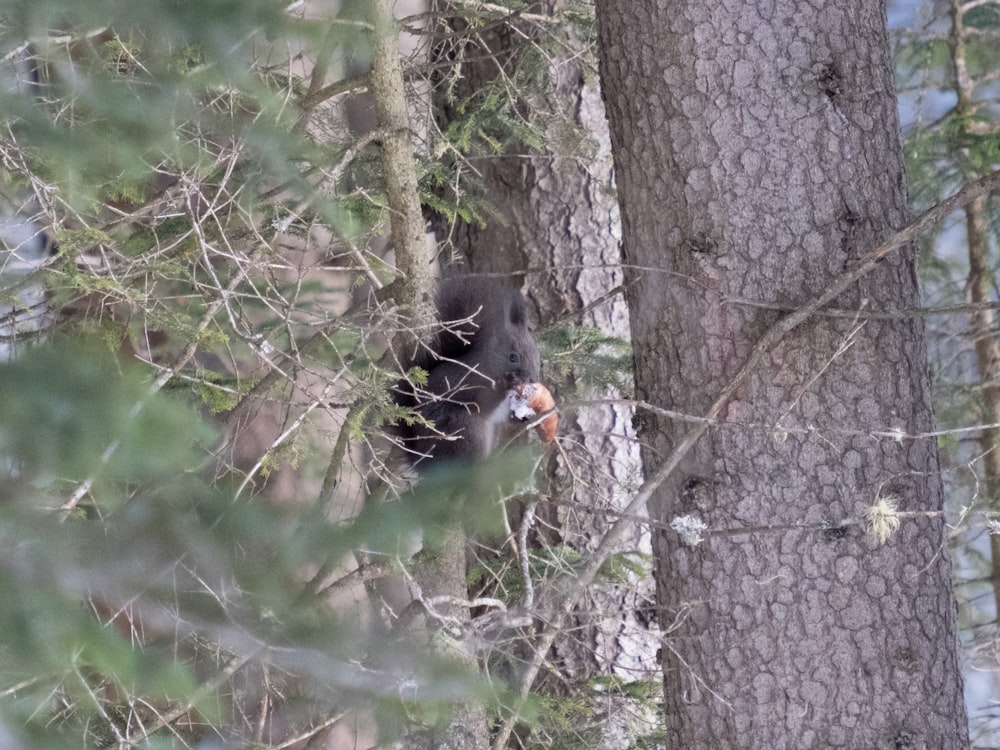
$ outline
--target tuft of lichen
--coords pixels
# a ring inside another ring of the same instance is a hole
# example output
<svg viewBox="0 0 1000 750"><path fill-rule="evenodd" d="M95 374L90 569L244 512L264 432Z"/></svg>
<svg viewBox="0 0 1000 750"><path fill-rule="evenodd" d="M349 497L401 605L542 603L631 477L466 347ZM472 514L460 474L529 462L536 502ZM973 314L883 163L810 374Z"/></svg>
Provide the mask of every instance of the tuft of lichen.
<svg viewBox="0 0 1000 750"><path fill-rule="evenodd" d="M682 540L686 545L693 546L699 545L703 540L708 527L703 521L696 517L691 515L676 516L670 523L670 528L679 534Z"/></svg>
<svg viewBox="0 0 1000 750"><path fill-rule="evenodd" d="M881 545L885 543L898 529L901 521L898 510L899 498L895 496L890 495L878 498L874 504L867 508L864 514L867 527L866 532Z"/></svg>

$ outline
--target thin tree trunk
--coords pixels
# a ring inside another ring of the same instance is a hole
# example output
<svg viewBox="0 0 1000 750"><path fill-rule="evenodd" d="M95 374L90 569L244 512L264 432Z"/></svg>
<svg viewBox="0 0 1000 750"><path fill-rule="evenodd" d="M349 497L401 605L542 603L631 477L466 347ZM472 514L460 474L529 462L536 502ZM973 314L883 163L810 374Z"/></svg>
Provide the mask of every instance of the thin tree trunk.
<svg viewBox="0 0 1000 750"><path fill-rule="evenodd" d="M1000 424L1000 347L995 330L995 315L992 309L983 308L975 310L970 317L986 421L993 424ZM988 227L988 199L984 196L973 201L965 207L965 215L969 260L968 292L971 302L976 305L990 302L992 277L988 259L989 250ZM974 86L967 68L963 9L959 0L953 0L951 49L955 71L956 111L959 116L970 117L975 113ZM983 456L982 467L987 498L991 508L996 509L1000 503L1000 428L993 427L981 430L979 441ZM996 609L1000 613L1000 535L990 535L992 581Z"/></svg>
<svg viewBox="0 0 1000 750"><path fill-rule="evenodd" d="M396 288L396 299L409 313L415 331L431 331L435 316L432 303L434 284L431 274L434 251L427 239L418 192L416 169L398 45L398 26L393 16L394 0L373 0L369 18L375 31L371 78L374 103L379 125L386 133L382 140L382 159L387 185L391 241L400 275ZM437 550L426 550L414 572L425 600L447 597L456 602L467 601L465 538L461 519L457 517L443 534ZM489 746L489 732L485 708L474 700L456 703L448 725L434 742L435 746L484 750ZM458 652L472 674L478 669L473 653L464 650L464 644L457 644L451 655ZM469 610L453 605L441 607L442 613L464 621L470 618ZM411 737L406 740L406 747L423 747L426 743L421 738ZM397 351L412 347L412 342L396 342Z"/></svg>
<svg viewBox="0 0 1000 750"><path fill-rule="evenodd" d="M891 256L836 301L859 312L854 320L819 316L788 333L774 349L758 350L758 339L782 314L740 301L801 305L821 294L834 279L906 222L907 204L883 6L859 0L816 6L804 1L764 7L755 2L683 1L664 9L651 0L597 0L602 83L609 112L631 285L629 297L639 396L655 406L703 415L754 351L762 351L763 365L741 380L721 414L658 493L654 542L663 649L668 747L962 748L968 744L944 524L939 515L909 517L884 545L869 537L856 519L879 500L909 511L940 511L942 502L921 322L867 319L866 312L914 307L918 300L913 251ZM651 475L686 431L653 411L642 414L645 470ZM707 524L701 544L675 531L683 517ZM906 436L898 440L874 436L888 429Z"/></svg>
<svg viewBox="0 0 1000 750"><path fill-rule="evenodd" d="M369 18L374 30L371 84L375 112L380 126L386 133L381 141L382 163L386 178L389 207L390 238L399 272L397 300L411 309L412 322L417 326L434 321L433 300L434 281L431 274L434 252L427 240L418 190L417 174L398 43L399 29L393 15L394 0L372 0Z"/></svg>
<svg viewBox="0 0 1000 750"><path fill-rule="evenodd" d="M995 316L992 310L985 308L976 309L970 316L980 378L985 420L989 423L1000 424L1000 348L995 329ZM990 283L992 276L988 265L987 210L987 198L983 197L971 202L965 210L969 258L969 274L968 285L970 300L973 304L991 302ZM982 430L979 439L982 455L982 465L986 495L992 508L996 509L1000 496L1000 427L990 427ZM995 600L1000 608L1000 535L990 535L992 582Z"/></svg>

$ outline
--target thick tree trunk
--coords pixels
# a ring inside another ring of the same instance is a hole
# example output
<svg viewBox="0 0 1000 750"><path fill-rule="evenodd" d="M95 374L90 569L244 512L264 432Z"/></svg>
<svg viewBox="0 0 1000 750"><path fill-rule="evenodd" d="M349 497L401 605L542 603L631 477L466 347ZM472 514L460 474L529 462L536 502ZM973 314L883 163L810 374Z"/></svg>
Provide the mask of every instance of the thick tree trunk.
<svg viewBox="0 0 1000 750"><path fill-rule="evenodd" d="M943 519L922 515L906 518L896 535L881 547L854 520L879 499L894 499L903 511L939 511L942 499L932 424L922 326L918 321L869 318L868 313L918 305L913 253L889 257L836 304L857 311L856 318L818 316L783 339L736 391L723 413L659 493L655 515L665 526L681 515L694 515L708 525L707 540L690 547L669 529L654 536L661 624L667 633L663 653L669 747L960 748L968 744L955 644L955 622ZM602 80L612 131L627 260L631 265L630 305L639 395L658 407L702 415L751 353L759 336L781 315L773 306L805 304L906 220L906 196L883 6L866 0L820 4L684 0L666 10L651 0L597 0ZM650 412L644 420L644 464L650 473L686 430ZM888 430L900 431L900 440L878 436Z"/></svg>
<svg viewBox="0 0 1000 750"><path fill-rule="evenodd" d="M460 222L445 231L474 273L526 274L525 290L541 325L579 323L623 339L628 339L628 315L622 289L620 222L614 191L609 139L603 103L586 56L579 55L584 40L565 38L565 46L548 57L552 88L548 98L590 142L577 153L518 153L474 161L493 204L504 214L504 223L493 222L487 227ZM589 397L611 397L609 403L576 410L566 407L564 393L555 393L563 408L560 418L560 450L554 451L548 466L549 480L545 500L537 506L539 541L551 545L567 545L585 552L597 545L627 498L624 486L637 481L639 457L631 425L631 409L616 403L617 393L585 394ZM652 615L652 579L638 577L629 583L594 585L563 636L556 640L546 662L558 669L552 684L564 691L567 679L580 687L594 677L611 674L626 682L659 680L659 633ZM498 75L498 60L509 76L529 47L523 42L528 37L544 45L536 28L524 23L520 34L509 34L503 26L467 55L460 92L471 92ZM649 703L602 691L592 710L599 712L601 729L594 747L622 747L634 744L638 736L652 732L655 716L643 714ZM639 522L619 551L651 552L648 529ZM532 4L531 13L556 14L567 4L561 1Z"/></svg>
<svg viewBox="0 0 1000 750"><path fill-rule="evenodd" d="M503 214L504 222L492 221L487 228L461 221L443 231L473 273L525 275L525 290L541 326L577 324L595 327L605 334L627 340L629 331L621 265L620 220L613 188L613 173L606 117L594 73L595 60L587 56L585 41L578 36L552 37L555 27L514 20L518 33L503 25L476 38L480 45L465 49L459 96L475 92L502 73L510 76L536 44L546 49L551 88L542 99L561 113L553 127L574 128L582 138L575 152L523 152L473 161L491 202ZM660 636L653 613L652 576L636 576L630 581L594 584L547 656L546 665L534 689L564 691L571 685L577 697L588 700L588 746L599 748L631 747L639 737L657 732L658 718L653 701L635 698L634 692L586 689L592 679L611 675L626 683L658 681ZM640 481L638 450L631 424L632 412L613 389L598 394L581 388L582 398L609 399L577 410L567 403L568 393L555 392L561 407L559 449L551 452L547 467L548 480L531 534L536 544L568 546L585 553L597 546L627 500L626 486ZM649 554L652 549L647 525L638 523L617 551ZM533 3L525 12L554 16L568 5L563 0ZM524 111L527 117L538 116L530 98ZM574 142L553 133L553 142ZM548 384L553 386L550 362Z"/></svg>

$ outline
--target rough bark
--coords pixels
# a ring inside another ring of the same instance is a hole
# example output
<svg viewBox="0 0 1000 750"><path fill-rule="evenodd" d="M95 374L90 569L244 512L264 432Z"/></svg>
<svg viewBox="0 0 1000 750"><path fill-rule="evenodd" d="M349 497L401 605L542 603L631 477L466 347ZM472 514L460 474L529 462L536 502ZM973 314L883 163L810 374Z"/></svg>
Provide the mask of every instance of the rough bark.
<svg viewBox="0 0 1000 750"><path fill-rule="evenodd" d="M783 338L741 384L720 416L659 492L653 514L663 524L654 539L663 648L668 746L682 748L753 747L965 747L967 740L944 525L940 516L908 517L894 537L881 546L853 521L877 500L893 497L904 511L939 511L943 502L932 425L922 325L919 321L867 319L866 312L914 307L918 302L913 252L891 255L835 302L858 311L857 319L817 316ZM608 109L622 213L638 395L656 406L703 415L780 314L772 306L804 304L906 221L906 196L883 5L860 0L836 4L679 1L663 11L651 0L597 1L602 84ZM643 417L644 465L651 474L684 434L684 428L648 412ZM708 538L698 546L686 545L667 525L681 515L695 515L708 525ZM901 440L874 435L885 430L900 430Z"/></svg>
<svg viewBox="0 0 1000 750"><path fill-rule="evenodd" d="M504 221L482 226L459 221L445 231L472 272L479 273L525 274L527 295L541 325L575 323L596 327L606 334L628 339L628 315L621 287L620 223L614 191L610 147L604 108L583 39L567 35L563 49L549 52L551 89L545 99L559 108L571 125L592 140L576 154L519 152L473 161L493 204L502 212ZM546 544L568 545L586 552L593 549L622 508L628 484L638 481L638 454L631 426L631 409L613 402L579 409L566 408L564 393L555 393L562 406L559 449L551 454L547 498L537 506L539 520L534 527ZM599 675L613 675L628 682L659 679L659 635L651 612L652 586L648 577L625 584L594 584L562 636L555 641L547 662L559 671L554 683L562 691L567 679L581 683ZM469 92L502 72L509 75L529 48L524 42L552 29L520 23L520 33L509 33L506 26L478 37L483 46L467 51L460 92ZM602 728L595 747L630 747L638 735L652 730L640 705L623 706L619 696L604 694L595 705ZM648 529L638 523L616 551L651 551ZM525 12L551 16L567 6L565 2L533 3ZM616 396L601 392L588 397Z"/></svg>
<svg viewBox="0 0 1000 750"><path fill-rule="evenodd" d="M526 293L535 308L540 325L573 322L591 326L623 339L628 339L628 315L622 291L620 220L614 194L610 144L603 104L581 38L566 38L562 52L551 55L551 98L573 126L593 141L577 154L524 152L474 161L494 205L503 213L504 221L482 226L459 221L448 234L474 273L526 274ZM548 543L569 544L585 550L595 545L624 498L623 487L636 481L639 460L631 428L631 409L613 403L562 412L560 426L562 452L554 454L550 472L553 501L538 508ZM614 672L627 679L647 679L653 671L658 638L641 618L648 603L641 585L631 589L611 587L588 605L573 629L575 636L556 645L557 659L571 679L585 678ZM524 34L499 34L485 38L489 46L468 56L488 58L486 63L465 63L463 85L472 90L484 79L496 76L498 59L509 72L516 65L526 37L538 32L527 26ZM649 551L649 532L638 524L623 549ZM567 5L563 1L532 4L530 11L551 16Z"/></svg>

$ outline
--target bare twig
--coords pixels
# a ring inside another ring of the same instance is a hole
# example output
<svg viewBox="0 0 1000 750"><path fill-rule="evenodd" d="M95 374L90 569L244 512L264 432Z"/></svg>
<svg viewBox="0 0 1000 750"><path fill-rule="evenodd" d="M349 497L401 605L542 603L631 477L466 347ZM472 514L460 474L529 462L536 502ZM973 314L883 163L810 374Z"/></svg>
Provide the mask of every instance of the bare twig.
<svg viewBox="0 0 1000 750"><path fill-rule="evenodd" d="M180 718L192 710L205 696L209 695L220 687L252 659L260 654L264 648L241 655L233 656L214 678L202 686L189 700L158 716L157 720L137 734L124 738L120 737L117 745L109 746L108 750L113 747L117 750L125 750L145 742L151 735Z"/></svg>
<svg viewBox="0 0 1000 750"><path fill-rule="evenodd" d="M129 414L128 422L131 423L138 415L151 397L158 392L181 370L185 367L198 351L200 337L211 324L215 317L227 302L228 294L221 294L209 303L195 330L196 334L170 366L163 368L148 390L144 398L134 404ZM65 520L73 509L91 489L97 477L120 447L120 439L116 439L110 443L102 454L97 467L71 494L59 508L61 520ZM226 292L230 293L245 280L246 269L240 269L229 281L225 288Z"/></svg>

